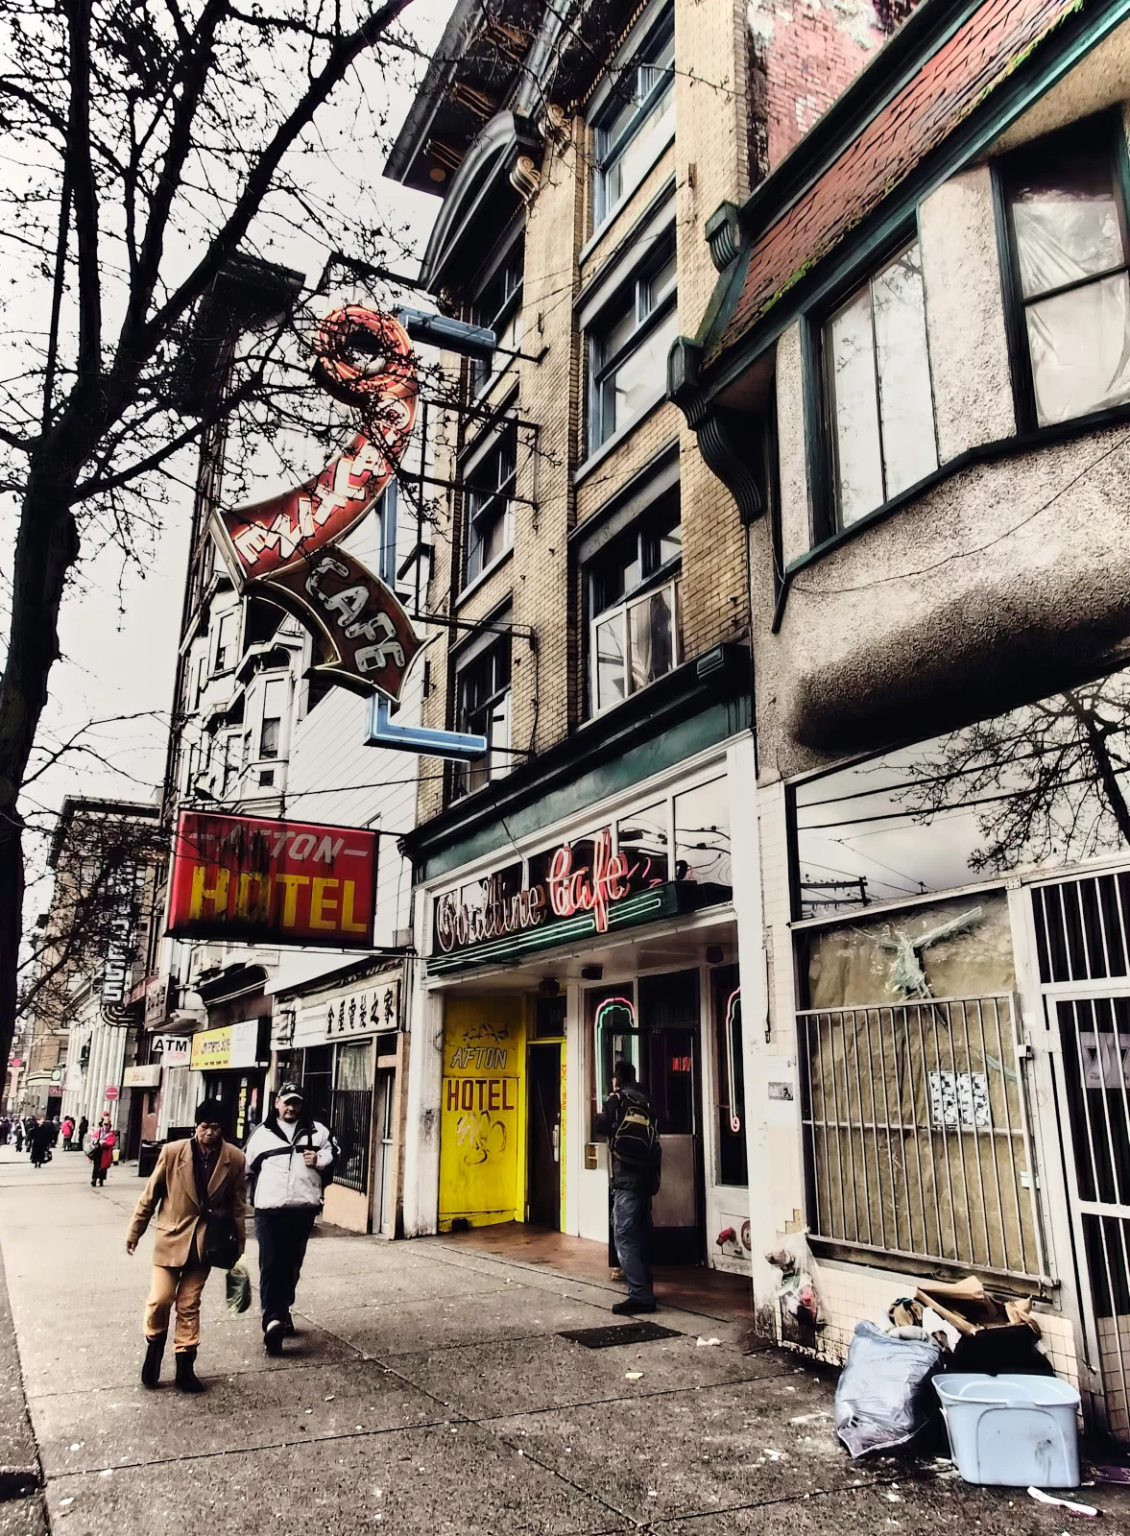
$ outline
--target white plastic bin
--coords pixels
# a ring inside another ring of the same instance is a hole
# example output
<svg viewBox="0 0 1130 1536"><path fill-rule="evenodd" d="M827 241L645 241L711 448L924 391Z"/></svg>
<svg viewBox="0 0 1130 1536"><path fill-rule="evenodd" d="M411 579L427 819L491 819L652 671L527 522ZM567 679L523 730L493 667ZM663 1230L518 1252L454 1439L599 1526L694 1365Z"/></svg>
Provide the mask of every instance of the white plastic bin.
<svg viewBox="0 0 1130 1536"><path fill-rule="evenodd" d="M1078 1392L1067 1383L1051 1376L1009 1374L993 1375L953 1373L936 1377L933 1382L943 1408L953 1459L963 1479L969 1483L1025 1487L1058 1488L1077 1487L1080 1481L1077 1418L1080 1400Z"/></svg>

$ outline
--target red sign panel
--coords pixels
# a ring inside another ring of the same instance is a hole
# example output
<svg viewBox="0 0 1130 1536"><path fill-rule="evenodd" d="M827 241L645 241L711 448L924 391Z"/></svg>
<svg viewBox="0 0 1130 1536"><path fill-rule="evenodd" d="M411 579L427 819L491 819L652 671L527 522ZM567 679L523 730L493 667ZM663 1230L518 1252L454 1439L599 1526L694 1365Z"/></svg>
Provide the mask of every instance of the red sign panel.
<svg viewBox="0 0 1130 1536"><path fill-rule="evenodd" d="M376 895L377 835L370 830L221 814L185 812L179 818L172 872L168 933L177 936L264 941L271 944L310 945L355 949L371 949Z"/></svg>

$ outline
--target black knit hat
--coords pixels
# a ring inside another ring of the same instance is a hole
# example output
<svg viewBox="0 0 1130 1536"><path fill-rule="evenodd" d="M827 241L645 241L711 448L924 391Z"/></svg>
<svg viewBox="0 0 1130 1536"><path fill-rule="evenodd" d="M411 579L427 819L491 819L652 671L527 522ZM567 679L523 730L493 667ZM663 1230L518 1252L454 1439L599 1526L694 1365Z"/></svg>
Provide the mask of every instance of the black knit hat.
<svg viewBox="0 0 1130 1536"><path fill-rule="evenodd" d="M223 1125L225 1118L224 1107L222 1101L212 1098L207 1098L197 1106L195 1113L195 1124L210 1123Z"/></svg>

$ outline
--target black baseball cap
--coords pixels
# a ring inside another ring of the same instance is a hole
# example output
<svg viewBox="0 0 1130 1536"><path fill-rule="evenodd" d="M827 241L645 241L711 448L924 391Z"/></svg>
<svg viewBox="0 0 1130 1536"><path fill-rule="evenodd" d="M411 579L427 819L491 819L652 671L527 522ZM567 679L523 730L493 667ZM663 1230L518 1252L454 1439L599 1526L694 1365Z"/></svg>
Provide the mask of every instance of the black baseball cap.
<svg viewBox="0 0 1130 1536"><path fill-rule="evenodd" d="M276 1097L286 1102L296 1101L304 1103L304 1095L300 1087L293 1082L285 1082L276 1090Z"/></svg>

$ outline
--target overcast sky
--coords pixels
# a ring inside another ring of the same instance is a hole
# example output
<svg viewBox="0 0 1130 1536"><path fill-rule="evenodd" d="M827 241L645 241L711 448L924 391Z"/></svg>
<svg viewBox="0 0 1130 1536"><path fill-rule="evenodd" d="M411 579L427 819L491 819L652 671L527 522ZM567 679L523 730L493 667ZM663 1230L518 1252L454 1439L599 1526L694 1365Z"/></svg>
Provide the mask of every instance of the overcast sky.
<svg viewBox="0 0 1130 1536"><path fill-rule="evenodd" d="M52 673L49 701L38 741L48 751L92 720L112 722L82 736L95 752L67 755L29 786L21 803L32 816L39 807L57 808L67 793L151 800L163 777L190 524L191 491L186 487L177 505L172 505L144 576L112 546L83 561L65 601L60 620L62 658ZM439 204L437 199L411 192L382 178L373 191L387 204L390 224L409 222L420 254ZM428 53L434 52L452 0L417 0L408 14L411 29ZM324 257L314 245L306 251L298 237L291 244L276 243L270 258L315 275ZM410 107L412 88L409 79L389 82L389 128L394 133ZM369 142L355 146L366 175L380 177L388 147ZM333 103L337 111L351 114L346 84ZM324 459L312 445L310 471L316 473ZM277 487L265 483L256 493L264 495ZM325 175L334 175L334 166L326 164Z"/></svg>

